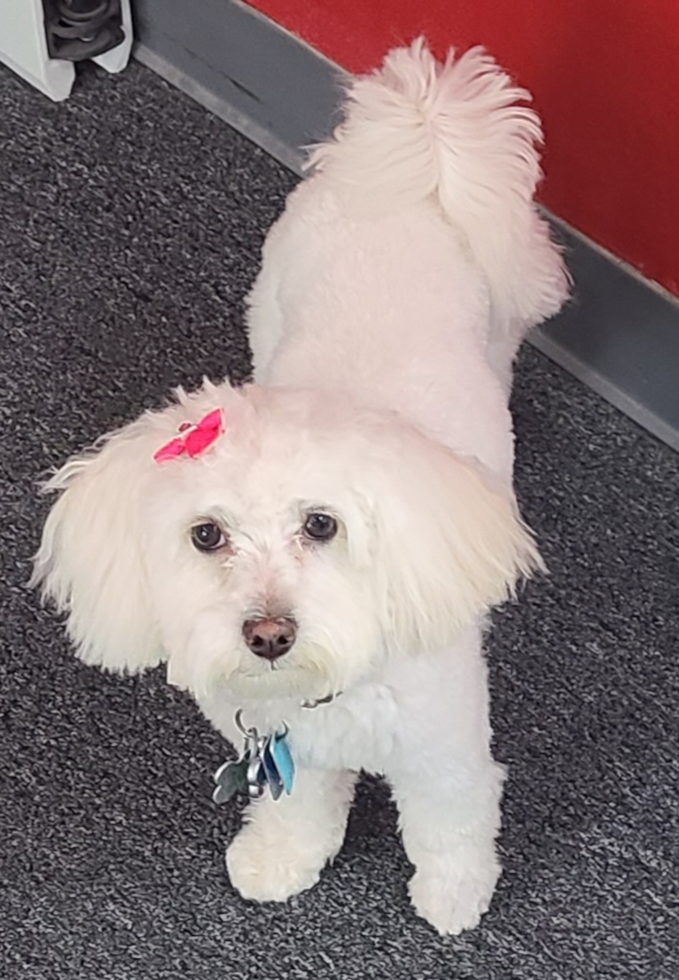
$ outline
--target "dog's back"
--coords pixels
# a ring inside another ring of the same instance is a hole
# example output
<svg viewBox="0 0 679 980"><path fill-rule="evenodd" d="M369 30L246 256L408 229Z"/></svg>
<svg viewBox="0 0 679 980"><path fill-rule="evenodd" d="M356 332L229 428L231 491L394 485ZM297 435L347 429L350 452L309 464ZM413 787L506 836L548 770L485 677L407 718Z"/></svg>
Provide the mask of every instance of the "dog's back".
<svg viewBox="0 0 679 980"><path fill-rule="evenodd" d="M331 140L313 149L308 163L312 174L288 203L287 211L265 244L263 269L250 299L250 321L257 380L276 383L346 388L363 400L402 411L449 443L458 441L465 427L465 449L485 455L489 464L498 467L496 448L483 449L497 417L499 442L508 434L500 403L506 403L514 354L526 330L557 312L567 295L567 279L561 256L532 200L541 173L536 145L542 139L539 118L525 103L529 94L515 86L480 47L439 65L421 39L408 48L392 51L379 71L355 81L348 94L344 119Z"/></svg>

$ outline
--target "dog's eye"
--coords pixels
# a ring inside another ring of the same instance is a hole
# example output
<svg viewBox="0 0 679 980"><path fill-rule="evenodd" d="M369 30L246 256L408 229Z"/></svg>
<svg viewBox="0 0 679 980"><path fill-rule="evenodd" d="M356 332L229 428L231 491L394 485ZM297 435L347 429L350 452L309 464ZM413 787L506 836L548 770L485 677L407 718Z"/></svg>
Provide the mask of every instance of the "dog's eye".
<svg viewBox="0 0 679 980"><path fill-rule="evenodd" d="M193 544L199 551L206 552L214 551L224 546L227 542L225 535L216 523L206 522L191 527L191 539Z"/></svg>
<svg viewBox="0 0 679 980"><path fill-rule="evenodd" d="M339 528L336 520L332 516L322 513L311 513L307 517L303 527L303 531L306 537L315 541L328 541L335 537Z"/></svg>

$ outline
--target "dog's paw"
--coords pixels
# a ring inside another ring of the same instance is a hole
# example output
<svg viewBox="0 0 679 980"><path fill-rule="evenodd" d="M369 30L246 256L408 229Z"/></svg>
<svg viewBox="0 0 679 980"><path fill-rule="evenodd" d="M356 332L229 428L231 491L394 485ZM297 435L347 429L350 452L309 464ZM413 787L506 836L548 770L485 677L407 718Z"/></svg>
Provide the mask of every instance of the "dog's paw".
<svg viewBox="0 0 679 980"><path fill-rule="evenodd" d="M283 902L316 884L325 865L334 855L322 841L315 842L287 835L272 837L262 833L255 823L243 828L227 850L226 857L227 870L232 883L243 898L260 902Z"/></svg>
<svg viewBox="0 0 679 980"><path fill-rule="evenodd" d="M442 935L457 935L478 925L482 916L488 909L500 872L499 864L494 856L482 865L474 867L466 866L447 855L437 857L431 856L420 862L409 886L410 897L416 912L425 919Z"/></svg>

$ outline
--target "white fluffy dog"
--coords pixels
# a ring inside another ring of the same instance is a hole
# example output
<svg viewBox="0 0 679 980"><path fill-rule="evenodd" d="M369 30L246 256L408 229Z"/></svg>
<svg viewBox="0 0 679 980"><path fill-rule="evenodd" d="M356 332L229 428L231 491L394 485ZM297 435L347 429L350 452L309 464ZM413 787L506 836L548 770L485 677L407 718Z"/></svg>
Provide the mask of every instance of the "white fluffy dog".
<svg viewBox="0 0 679 980"><path fill-rule="evenodd" d="M512 361L526 330L558 311L568 291L563 261L532 201L539 169L540 122L524 102L528 97L478 47L440 66L422 41L390 53L379 71L352 84L342 126L310 155L311 175L296 189L265 244L261 271L248 302L256 384L238 388L212 384L134 422L65 464L48 485L61 493L47 520L33 578L68 616L68 632L85 662L130 673L166 661L170 682L189 689L207 716L230 740L240 742L234 715L265 733L286 729L297 772L291 795L251 802L244 827L226 852L230 880L245 898L281 901L313 885L341 847L357 772L383 773L394 791L406 853L416 869L409 890L416 910L444 934L473 927L488 907L500 870L496 854L503 770L491 759L487 684L482 641L488 610L513 594L518 581L541 565L532 536L520 519L512 491L513 434L508 405Z"/></svg>

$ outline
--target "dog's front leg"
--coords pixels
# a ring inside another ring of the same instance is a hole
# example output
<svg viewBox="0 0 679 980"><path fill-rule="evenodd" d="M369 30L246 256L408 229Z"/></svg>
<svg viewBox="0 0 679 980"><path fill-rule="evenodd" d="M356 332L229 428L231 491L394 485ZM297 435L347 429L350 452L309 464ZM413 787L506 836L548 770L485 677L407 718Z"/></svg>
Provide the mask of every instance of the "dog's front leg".
<svg viewBox="0 0 679 980"><path fill-rule="evenodd" d="M400 716L398 744L386 774L399 809L402 836L407 854L416 870L409 886L414 909L443 934L456 934L477 925L482 914L487 910L500 872L494 841L500 828L500 802L505 770L491 759L485 662L482 657L480 632L470 629L455 650L435 656L424 656L402 666L398 679Z"/></svg>
<svg viewBox="0 0 679 980"><path fill-rule="evenodd" d="M501 870L496 854L495 838L499 828L499 803L502 775L500 768L490 763L486 771L478 770L472 778L486 786L464 787L461 782L449 787L436 784L437 776L425 777L435 784L423 787L423 772L403 773L391 781L399 809L402 834L407 856L416 869L409 886L410 896L416 910L442 934L456 934L476 926L488 908Z"/></svg>
<svg viewBox="0 0 679 980"><path fill-rule="evenodd" d="M318 880L323 867L336 856L343 843L348 815L353 797L356 774L346 771L302 770L297 773L292 794L275 801L268 795L248 806L245 825L227 850L226 861L231 882L244 898L259 901L283 901L313 886Z"/></svg>

